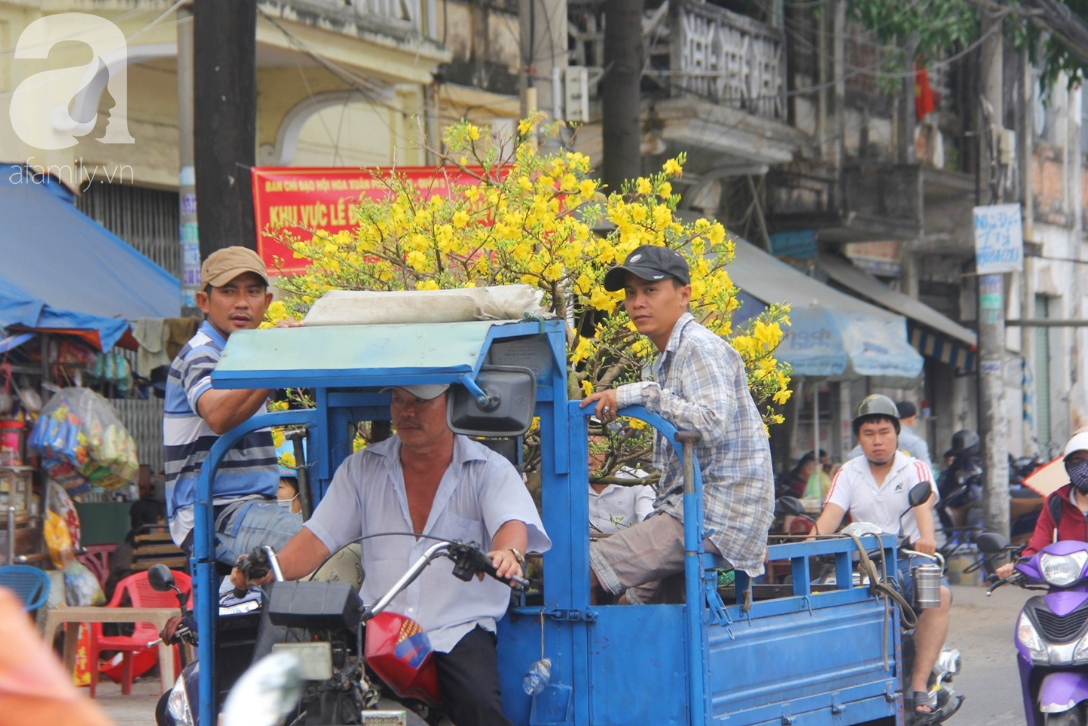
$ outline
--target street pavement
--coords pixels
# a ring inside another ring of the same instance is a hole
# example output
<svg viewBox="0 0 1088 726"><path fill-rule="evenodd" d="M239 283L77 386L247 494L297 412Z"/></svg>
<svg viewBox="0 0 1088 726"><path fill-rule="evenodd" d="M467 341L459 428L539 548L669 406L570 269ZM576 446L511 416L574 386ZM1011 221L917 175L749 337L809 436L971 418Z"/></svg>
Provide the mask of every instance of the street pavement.
<svg viewBox="0 0 1088 726"><path fill-rule="evenodd" d="M1031 593L1018 588L1006 587L998 589L990 599L985 596L985 586L953 585L953 603L948 644L961 650L963 654L962 672L954 679L955 692L966 695L964 706L948 724L964 726L998 726L1020 724L1024 722L1012 635L1016 618L1023 603ZM97 700L119 726L153 726L155 706L159 695L159 682L157 678L144 678L136 683L132 695L127 697L120 694L120 686L109 682L100 683Z"/></svg>
<svg viewBox="0 0 1088 726"><path fill-rule="evenodd" d="M155 726L154 712L160 695L160 681L157 676L140 678L134 683L131 695L125 696L121 694L121 686L104 679L98 683L95 699L117 726Z"/></svg>
<svg viewBox="0 0 1088 726"><path fill-rule="evenodd" d="M989 599L985 596L986 588L981 586L953 585L953 601L949 634L946 642L949 646L959 648L963 655L961 673L955 677L954 686L956 692L967 696L958 714L946 723L964 726L999 726L1025 723L1015 658L1016 653L1012 638L1016 619L1025 600L1035 593L1009 586L997 589Z"/></svg>

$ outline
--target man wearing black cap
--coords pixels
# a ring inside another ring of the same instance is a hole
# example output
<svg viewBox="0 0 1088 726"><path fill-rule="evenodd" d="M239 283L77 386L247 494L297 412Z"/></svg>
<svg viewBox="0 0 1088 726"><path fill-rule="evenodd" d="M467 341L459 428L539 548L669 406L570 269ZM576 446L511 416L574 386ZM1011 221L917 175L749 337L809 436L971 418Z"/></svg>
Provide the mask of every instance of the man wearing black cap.
<svg viewBox="0 0 1088 726"><path fill-rule="evenodd" d="M762 573L767 534L772 520L774 487L769 447L763 423L749 391L742 358L730 345L700 324L688 311L691 293L688 263L679 252L648 244L635 249L624 262L607 273L604 282L607 291L625 290L625 310L638 331L649 338L660 354L653 364L652 379L592 393L581 406L594 405L597 418L611 422L620 408L637 404L663 417L680 430L700 433L696 451L703 479L706 548L754 577ZM668 442L658 434L654 442L654 466L662 473L655 513L639 524L590 546L592 584L620 596L620 602L637 603L660 602L660 579L683 572L683 544L682 463Z"/></svg>

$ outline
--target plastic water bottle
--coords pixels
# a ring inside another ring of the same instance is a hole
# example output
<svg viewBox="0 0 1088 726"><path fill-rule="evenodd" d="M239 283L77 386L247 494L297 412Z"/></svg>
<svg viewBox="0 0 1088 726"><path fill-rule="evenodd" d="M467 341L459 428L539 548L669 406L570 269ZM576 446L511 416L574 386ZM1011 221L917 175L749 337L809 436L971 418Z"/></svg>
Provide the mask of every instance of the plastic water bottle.
<svg viewBox="0 0 1088 726"><path fill-rule="evenodd" d="M527 672L523 679L522 686L525 693L530 696L537 696L546 688L550 681L551 661L546 658L542 658L534 663Z"/></svg>

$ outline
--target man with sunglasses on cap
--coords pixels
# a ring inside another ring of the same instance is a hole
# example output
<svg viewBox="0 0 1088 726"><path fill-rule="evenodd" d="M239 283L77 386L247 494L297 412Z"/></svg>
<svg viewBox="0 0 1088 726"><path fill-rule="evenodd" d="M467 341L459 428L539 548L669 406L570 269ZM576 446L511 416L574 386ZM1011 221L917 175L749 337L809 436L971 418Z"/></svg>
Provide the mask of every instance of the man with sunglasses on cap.
<svg viewBox="0 0 1088 726"><path fill-rule="evenodd" d="M653 364L651 379L593 393L580 404L593 407L598 420L611 422L623 406L640 405L670 421L679 431L694 431L701 436L695 448L702 477L706 550L724 557L732 566L756 577L763 573L767 536L773 516L773 476L767 434L749 389L742 358L729 344L696 321L688 310L691 293L689 266L679 253L664 247L646 245L636 248L622 264L608 271L603 282L607 291L625 290L624 308L638 331L649 338L660 354ZM618 596L621 603L654 603L669 598L661 587L662 579L683 573L683 483L681 459L662 435L655 434L653 462L661 477L655 512L640 523L590 545L591 584Z"/></svg>
<svg viewBox="0 0 1088 726"><path fill-rule="evenodd" d="M164 407L164 460L168 519L172 540L189 555L192 551L196 484L206 457L219 436L265 410L270 390L213 390L211 376L229 336L235 331L257 329L272 299L266 266L257 254L248 248L233 245L210 254L201 267L201 290L196 293L196 302L207 318L173 361L168 374ZM301 519L276 504L280 469L269 428L248 433L225 455L213 483L213 504L215 511L216 559L232 566L240 555L260 545L282 546L301 528ZM290 319L283 326L300 325Z"/></svg>
<svg viewBox="0 0 1088 726"><path fill-rule="evenodd" d="M386 593L436 539L481 542L500 577L522 576L525 551L544 552L552 546L530 495L515 467L502 456L464 436L453 434L446 421L448 384L392 387L390 412L395 435L349 456L338 468L327 493L300 532L277 553L284 579L296 580L315 570L329 554L360 538L362 566L366 574L360 593L364 602L373 603ZM496 622L505 614L510 600L509 587L491 578L463 582L452 575L452 563L442 558L425 569L419 577L391 601L389 610L417 621L429 637L434 653L440 689L452 720L459 726L510 724L502 712L496 652ZM271 576L250 583L237 567L231 577L237 587L270 582Z"/></svg>

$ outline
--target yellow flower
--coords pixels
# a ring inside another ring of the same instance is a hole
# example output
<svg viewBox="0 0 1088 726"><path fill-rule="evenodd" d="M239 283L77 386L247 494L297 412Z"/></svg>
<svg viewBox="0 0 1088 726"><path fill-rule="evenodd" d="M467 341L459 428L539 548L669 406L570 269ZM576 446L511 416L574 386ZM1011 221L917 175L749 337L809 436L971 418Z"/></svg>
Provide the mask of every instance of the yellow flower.
<svg viewBox="0 0 1088 726"><path fill-rule="evenodd" d="M607 292L601 286L594 289L590 297L589 305L595 309L610 313L614 310L617 304L618 300L615 294Z"/></svg>
<svg viewBox="0 0 1088 726"><path fill-rule="evenodd" d="M460 210L454 214L451 221L456 228L461 229L468 225L470 219L468 214L464 210Z"/></svg>
<svg viewBox="0 0 1088 726"><path fill-rule="evenodd" d="M594 343L592 339L586 337L582 337L571 354L571 362L578 363L586 359L593 353Z"/></svg>
<svg viewBox="0 0 1088 726"><path fill-rule="evenodd" d="M580 195L583 199L588 200L592 199L596 192L596 182L585 178L579 185Z"/></svg>
<svg viewBox="0 0 1088 726"><path fill-rule="evenodd" d="M653 189L651 181L643 177L639 177L636 183L636 192L640 195L648 195L652 193Z"/></svg>
<svg viewBox="0 0 1088 726"><path fill-rule="evenodd" d="M665 162L663 169L664 173L669 176L676 177L680 176L682 173L682 167L677 159L670 159Z"/></svg>
<svg viewBox="0 0 1088 726"><path fill-rule="evenodd" d="M593 384L591 381L583 379L580 383L583 392L585 397L587 397L592 394L593 390Z"/></svg>
<svg viewBox="0 0 1088 726"><path fill-rule="evenodd" d="M466 133L467 137L473 141L479 140L480 136L480 132L478 128L474 125L469 124L466 128Z"/></svg>

